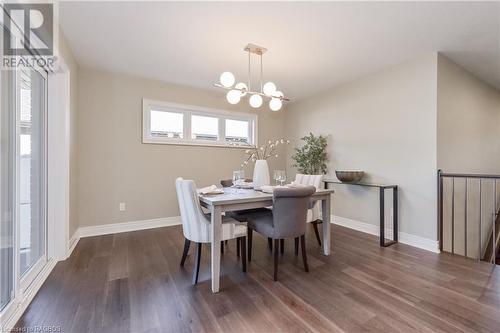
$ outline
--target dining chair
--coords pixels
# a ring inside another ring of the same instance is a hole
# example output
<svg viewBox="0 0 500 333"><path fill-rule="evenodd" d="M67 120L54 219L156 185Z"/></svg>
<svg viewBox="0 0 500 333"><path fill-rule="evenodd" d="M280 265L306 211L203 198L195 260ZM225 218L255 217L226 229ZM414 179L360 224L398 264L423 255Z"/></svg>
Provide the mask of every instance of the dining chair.
<svg viewBox="0 0 500 333"><path fill-rule="evenodd" d="M254 209L248 209L236 211L231 211L225 212L225 215L231 217L240 222L245 222L247 221L247 217L249 214L253 214L255 213L268 211L268 209L266 208L256 208ZM221 180L220 183L223 187L229 187L233 186L233 180L229 179L224 179L226 180ZM240 256L240 251L239 240L237 240L237 256ZM245 179L245 182L251 182L254 180L252 179Z"/></svg>
<svg viewBox="0 0 500 333"><path fill-rule="evenodd" d="M321 246L321 240L318 229L318 224L322 222L322 216L321 201L315 201L309 205L307 213L307 223L311 223L313 227L315 235L319 245ZM317 189L321 189L323 186L323 175L315 175L297 174L295 178L295 183L303 185L313 186ZM296 255L298 250L298 238L295 241L295 249Z"/></svg>
<svg viewBox="0 0 500 333"><path fill-rule="evenodd" d="M286 238L300 238L303 262L305 271L309 272L307 261L305 242L306 220L311 195L317 190L314 186L306 186L298 188L276 188L273 192L273 207L272 211L250 214L247 218L248 258L251 262L252 242L252 236L253 230L261 234L274 240L274 280L277 281L278 259L278 253L280 250L280 245Z"/></svg>
<svg viewBox="0 0 500 333"><path fill-rule="evenodd" d="M194 180L185 180L179 177L175 182L182 223L182 229L185 240L183 253L180 265L183 267L188 254L191 241L196 243L195 264L192 281L194 285L197 283L199 274L202 246L203 243L211 243L211 225L210 214L206 214L202 211L195 185ZM247 227L243 224L232 218L224 216L222 220L221 241L232 239L238 239L241 246L242 270L246 273L246 239Z"/></svg>

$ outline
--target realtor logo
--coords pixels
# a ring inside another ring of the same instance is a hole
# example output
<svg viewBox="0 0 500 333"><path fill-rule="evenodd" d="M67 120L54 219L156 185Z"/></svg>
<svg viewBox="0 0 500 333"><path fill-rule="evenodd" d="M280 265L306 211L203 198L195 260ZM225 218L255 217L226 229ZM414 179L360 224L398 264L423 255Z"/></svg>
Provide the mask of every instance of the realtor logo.
<svg viewBox="0 0 500 333"><path fill-rule="evenodd" d="M4 11L3 16L6 29L3 29L4 45L3 44L4 56L12 56L21 55L28 56L32 55L53 56L53 34L54 30L53 25L53 4L47 3L7 3L3 5Z"/></svg>

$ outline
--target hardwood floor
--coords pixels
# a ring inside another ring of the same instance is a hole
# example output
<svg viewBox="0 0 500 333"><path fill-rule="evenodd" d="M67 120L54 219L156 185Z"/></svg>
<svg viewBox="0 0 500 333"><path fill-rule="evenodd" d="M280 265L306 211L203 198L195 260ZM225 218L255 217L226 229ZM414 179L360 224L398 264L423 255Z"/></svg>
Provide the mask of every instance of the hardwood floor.
<svg viewBox="0 0 500 333"><path fill-rule="evenodd" d="M323 256L313 232L309 232L307 239L309 273L304 272L301 257L294 255L294 240L286 241L284 256L280 255L279 282L273 282L273 258L268 249L267 240L254 233L252 261L247 266L248 273L242 273L236 255L236 241L230 241L222 258L221 292L213 295L210 290L210 246L204 245L198 286L191 286L191 279L195 249L192 245L184 269L179 266L184 242L180 227L171 227L81 239L71 257L57 265L17 325L17 329L46 325L58 327L64 332L290 332L496 332L500 332L500 270L489 265L446 254L435 254L400 244L387 248L379 248L377 237L333 225L332 232L332 256Z"/></svg>

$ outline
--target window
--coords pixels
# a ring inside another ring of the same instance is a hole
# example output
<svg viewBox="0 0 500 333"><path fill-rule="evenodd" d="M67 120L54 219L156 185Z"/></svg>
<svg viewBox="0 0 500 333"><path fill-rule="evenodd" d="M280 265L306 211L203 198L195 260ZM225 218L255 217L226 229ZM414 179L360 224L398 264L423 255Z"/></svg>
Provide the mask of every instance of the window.
<svg viewBox="0 0 500 333"><path fill-rule="evenodd" d="M219 119L215 117L211 117L195 115L191 115L191 138L194 140L201 140L218 141L219 137L218 132L219 134L218 125Z"/></svg>
<svg viewBox="0 0 500 333"><path fill-rule="evenodd" d="M243 142L248 143L250 126L248 121L237 120L231 119L225 119L225 135L226 141L231 142Z"/></svg>
<svg viewBox="0 0 500 333"><path fill-rule="evenodd" d="M183 138L183 114L179 113L156 110L151 110L150 125L150 130L151 135L159 137L164 136L170 138Z"/></svg>
<svg viewBox="0 0 500 333"><path fill-rule="evenodd" d="M250 145L257 145L256 139L257 135L257 116L252 114L212 109L194 106L155 101L143 99L143 143L173 144L219 146L232 146L236 143L243 146Z"/></svg>

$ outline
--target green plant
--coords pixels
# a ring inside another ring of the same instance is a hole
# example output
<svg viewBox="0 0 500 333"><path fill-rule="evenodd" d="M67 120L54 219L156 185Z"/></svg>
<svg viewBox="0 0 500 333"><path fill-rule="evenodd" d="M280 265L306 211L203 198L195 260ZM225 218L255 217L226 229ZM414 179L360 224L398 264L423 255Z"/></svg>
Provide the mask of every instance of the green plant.
<svg viewBox="0 0 500 333"><path fill-rule="evenodd" d="M327 144L327 138L321 135L315 137L311 132L309 135L301 138L305 143L301 148L295 148L295 152L292 158L296 163L292 165L297 168L299 172L306 174L320 174L318 173L326 174L327 168L326 163L328 159L326 150Z"/></svg>

